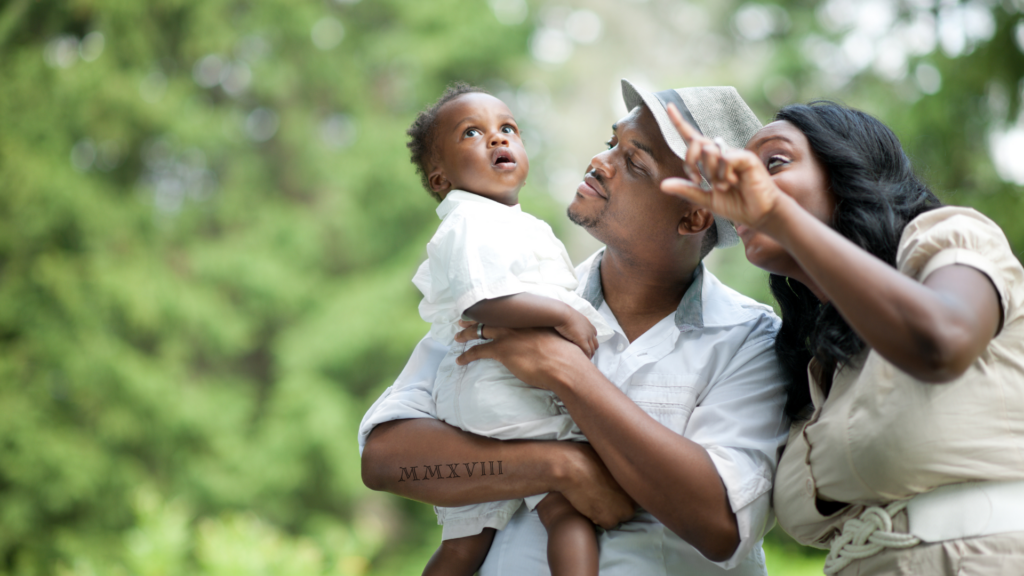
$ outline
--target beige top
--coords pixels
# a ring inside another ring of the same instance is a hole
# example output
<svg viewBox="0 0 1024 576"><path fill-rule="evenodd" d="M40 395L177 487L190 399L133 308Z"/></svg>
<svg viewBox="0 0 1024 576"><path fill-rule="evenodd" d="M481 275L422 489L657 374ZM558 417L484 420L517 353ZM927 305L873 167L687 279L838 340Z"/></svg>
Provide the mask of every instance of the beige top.
<svg viewBox="0 0 1024 576"><path fill-rule="evenodd" d="M907 498L942 485L967 481L1024 479L1024 271L999 226L975 210L960 207L944 207L923 214L909 224L902 235L897 256L898 271L922 282L937 269L954 264L971 266L989 276L999 295L1004 319L1002 330L961 377L945 384L924 383L900 371L874 351L868 350L836 374L827 400L816 380L810 378L814 411L810 419L794 423L777 472L773 500L780 526L797 540L808 545L826 546L845 520L860 513L864 505L876 505ZM816 498L856 504L827 517L820 515L815 505Z"/></svg>

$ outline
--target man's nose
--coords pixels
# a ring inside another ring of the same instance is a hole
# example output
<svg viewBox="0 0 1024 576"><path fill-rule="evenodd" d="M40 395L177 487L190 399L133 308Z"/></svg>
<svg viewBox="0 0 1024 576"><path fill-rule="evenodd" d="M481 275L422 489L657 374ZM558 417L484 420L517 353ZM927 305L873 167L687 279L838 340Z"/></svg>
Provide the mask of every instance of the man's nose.
<svg viewBox="0 0 1024 576"><path fill-rule="evenodd" d="M597 172L602 178L613 178L615 174L615 169L610 157L611 153L611 149L597 154L592 159L588 171L593 170Z"/></svg>

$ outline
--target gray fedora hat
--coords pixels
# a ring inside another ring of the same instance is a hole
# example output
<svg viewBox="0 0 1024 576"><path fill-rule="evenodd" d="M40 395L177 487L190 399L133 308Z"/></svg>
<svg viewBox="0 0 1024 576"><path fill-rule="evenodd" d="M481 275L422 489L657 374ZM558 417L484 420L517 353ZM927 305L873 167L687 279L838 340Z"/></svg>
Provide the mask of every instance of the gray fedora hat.
<svg viewBox="0 0 1024 576"><path fill-rule="evenodd" d="M743 148L748 141L762 126L754 114L733 87L695 87L666 90L654 93L641 90L625 79L621 79L623 100L629 110L644 103L652 113L670 149L681 158L685 158L686 144L673 125L667 113L667 104L673 103L685 119L707 138L721 138L731 147ZM737 244L739 239L732 222L715 214L718 232L718 241L715 247L727 247ZM705 180L702 185L709 186Z"/></svg>

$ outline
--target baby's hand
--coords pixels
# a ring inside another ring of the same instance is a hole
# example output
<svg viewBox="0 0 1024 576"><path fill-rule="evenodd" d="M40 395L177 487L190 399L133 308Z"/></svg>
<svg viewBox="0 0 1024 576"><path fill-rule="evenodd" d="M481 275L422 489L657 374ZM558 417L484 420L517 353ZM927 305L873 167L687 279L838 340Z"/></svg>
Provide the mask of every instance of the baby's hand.
<svg viewBox="0 0 1024 576"><path fill-rule="evenodd" d="M571 311L568 318L565 323L555 326L556 331L562 336L575 344L581 348L588 358L592 358L599 345L596 336L596 330L592 323L581 312L570 308Z"/></svg>

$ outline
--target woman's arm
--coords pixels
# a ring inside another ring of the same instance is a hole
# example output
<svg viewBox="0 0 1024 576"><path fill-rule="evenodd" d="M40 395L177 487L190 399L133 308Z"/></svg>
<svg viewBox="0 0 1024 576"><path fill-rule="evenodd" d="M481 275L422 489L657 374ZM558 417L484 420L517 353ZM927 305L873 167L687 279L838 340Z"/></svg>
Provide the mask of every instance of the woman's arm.
<svg viewBox="0 0 1024 576"><path fill-rule="evenodd" d="M456 506L518 498L554 491L560 492L583 514L602 527L610 528L634 516L634 503L618 485L590 446L573 442L503 441L473 435L432 419L394 420L377 426L370 434L362 455L362 479L368 487L440 506Z"/></svg>
<svg viewBox="0 0 1024 576"><path fill-rule="evenodd" d="M776 240L787 250L808 277L844 317L851 327L868 345L901 370L926 382L945 382L959 377L977 358L997 332L1002 314L996 290L987 276L976 269L958 265L943 268L930 275L922 285L857 246L802 208L797 202L777 188L759 157L745 150L724 150L694 131L670 106L669 114L688 145L687 162L691 182L676 178L663 181L661 189L764 233ZM711 192L699 189L698 161L712 186Z"/></svg>
<svg viewBox="0 0 1024 576"><path fill-rule="evenodd" d="M984 350L997 331L1002 314L997 293L989 278L975 268L959 265L947 266L931 274L923 284L913 280L854 244L804 210L790 197L782 195L772 212L765 218L762 230L780 243L828 297L856 333L870 346L895 366L918 379L929 382L946 382L961 376Z"/></svg>
<svg viewBox="0 0 1024 576"><path fill-rule="evenodd" d="M732 556L740 541L735 515L732 511L725 488L714 464L704 448L661 425L641 409L598 371L578 349L550 330L532 329L513 330L487 327L487 336L494 335L494 342L473 347L459 359L462 364L482 358L498 359L516 376L529 384L554 391L562 400L616 481L640 505L712 561L724 561ZM473 338L471 328L459 334L459 339Z"/></svg>

